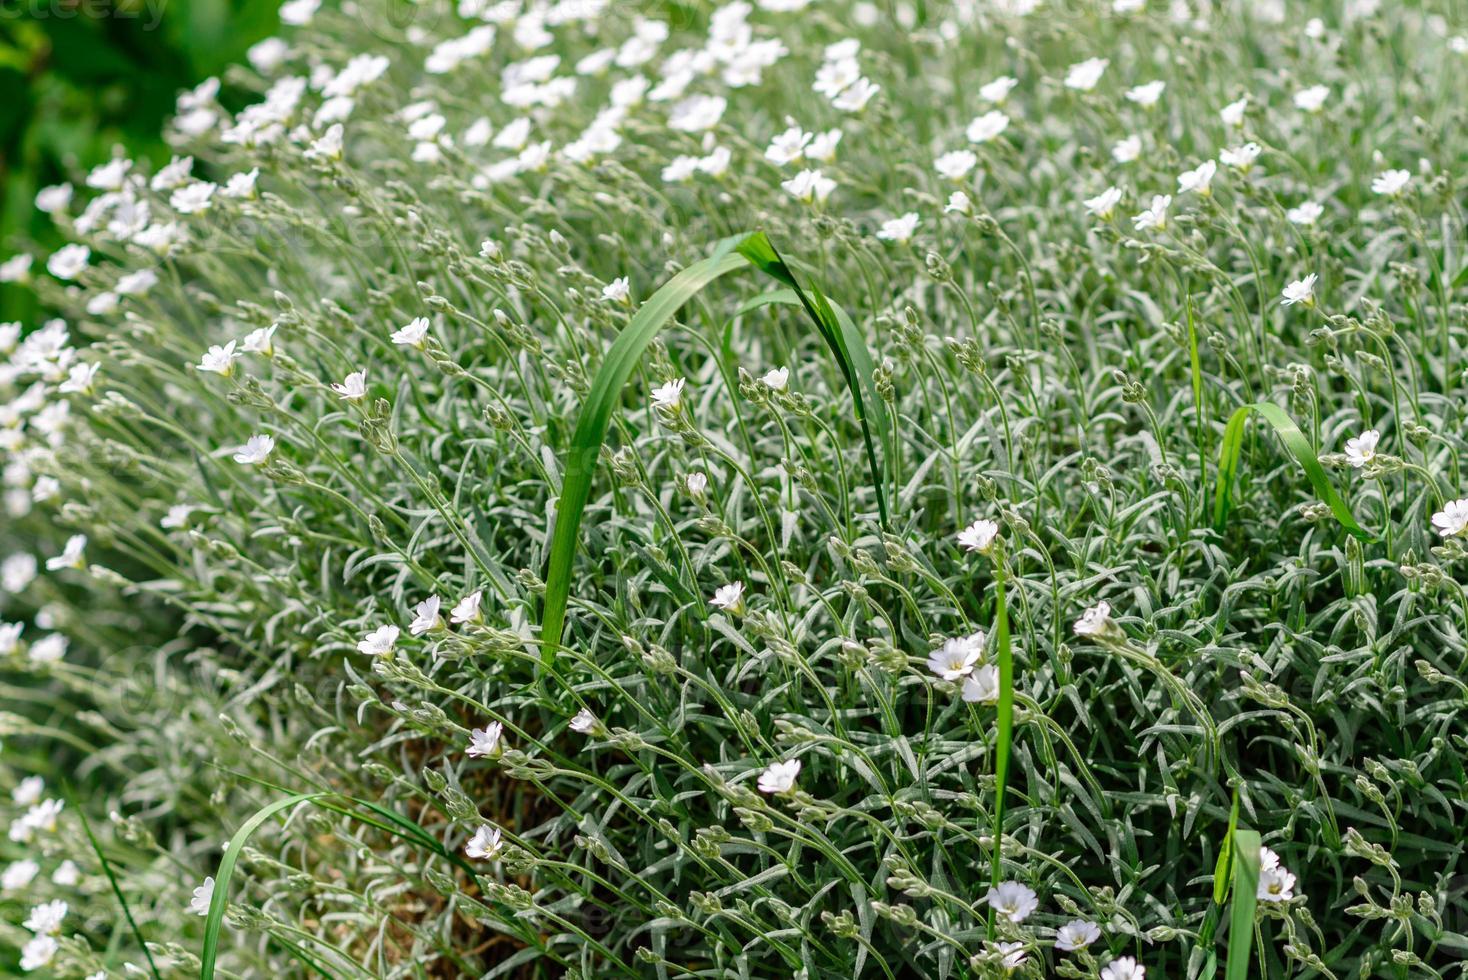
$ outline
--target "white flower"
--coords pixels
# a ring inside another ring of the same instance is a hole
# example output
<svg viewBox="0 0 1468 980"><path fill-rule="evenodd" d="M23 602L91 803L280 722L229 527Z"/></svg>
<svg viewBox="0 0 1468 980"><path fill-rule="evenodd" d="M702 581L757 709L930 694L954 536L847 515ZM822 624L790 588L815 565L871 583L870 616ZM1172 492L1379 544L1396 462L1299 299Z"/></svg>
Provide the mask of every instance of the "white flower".
<svg viewBox="0 0 1468 980"><path fill-rule="evenodd" d="M77 534L69 537L61 553L46 560L46 568L51 571L66 569L85 569L84 551L89 540L85 534Z"/></svg>
<svg viewBox="0 0 1468 980"><path fill-rule="evenodd" d="M67 209L73 197L73 189L71 184L64 183L59 185L49 186L41 189L36 195L34 203L37 209L43 213L52 214Z"/></svg>
<svg viewBox="0 0 1468 980"><path fill-rule="evenodd" d="M1010 120L1006 114L998 110L992 110L975 118L966 129L966 135L969 141L976 144L986 143L996 138L1008 128Z"/></svg>
<svg viewBox="0 0 1468 980"><path fill-rule="evenodd" d="M484 592L480 590L464 596L452 609L450 615L450 621L455 624L466 624L480 622L482 618L480 609Z"/></svg>
<svg viewBox="0 0 1468 980"><path fill-rule="evenodd" d="M661 171L661 179L666 183L679 183L686 182L699 172L699 166L700 158L688 155L680 155L673 158Z"/></svg>
<svg viewBox="0 0 1468 980"><path fill-rule="evenodd" d="M1141 138L1135 135L1130 135L1114 144L1111 151L1112 158L1118 163L1128 163L1133 162L1139 158L1142 147Z"/></svg>
<svg viewBox="0 0 1468 980"><path fill-rule="evenodd" d="M594 733L600 723L590 709L582 708L569 723L570 729L582 735Z"/></svg>
<svg viewBox="0 0 1468 980"><path fill-rule="evenodd" d="M962 180L977 166L978 158L972 151L964 150L945 152L935 160L934 167L938 174L946 179L953 180Z"/></svg>
<svg viewBox="0 0 1468 980"><path fill-rule="evenodd" d="M680 407L686 380L680 377L672 380L654 389L652 393L652 401L655 408L671 411L675 411Z"/></svg>
<svg viewBox="0 0 1468 980"><path fill-rule="evenodd" d="M992 704L998 701L1000 694L1000 674L997 665L985 664L974 669L963 681L961 689L961 697L963 701L971 703Z"/></svg>
<svg viewBox="0 0 1468 980"><path fill-rule="evenodd" d="M61 383L58 389L62 393L90 394L93 390L95 378L100 368L100 364L82 362L74 365L69 370L66 380Z"/></svg>
<svg viewBox="0 0 1468 980"><path fill-rule="evenodd" d="M1132 220L1134 227L1138 230L1161 230L1166 227L1167 217L1167 212L1172 200L1171 195L1154 195L1149 207L1133 216Z"/></svg>
<svg viewBox="0 0 1468 980"><path fill-rule="evenodd" d="M473 836L465 843L465 853L469 858L481 860L491 860L499 853L503 846L502 835L500 828L486 824L480 826Z"/></svg>
<svg viewBox="0 0 1468 980"><path fill-rule="evenodd" d="M67 902L59 899L33 906L24 924L26 928L37 935L52 935L59 932L69 907Z"/></svg>
<svg viewBox="0 0 1468 980"><path fill-rule="evenodd" d="M732 157L732 152L726 147L716 146L706 155L696 159L696 167L699 172L717 178L724 174L727 170Z"/></svg>
<svg viewBox="0 0 1468 980"><path fill-rule="evenodd" d="M861 79L860 67L854 56L831 57L828 51L826 59L817 73L813 90L829 99L834 99L843 91Z"/></svg>
<svg viewBox="0 0 1468 980"><path fill-rule="evenodd" d="M988 890L985 899L997 914L1014 923L1024 922L1038 907L1038 899L1036 894L1030 887L1018 882L1006 881Z"/></svg>
<svg viewBox="0 0 1468 980"><path fill-rule="evenodd" d="M1151 107L1157 103L1166 87L1166 82L1160 79L1131 88L1125 93L1125 97L1132 102L1145 107Z"/></svg>
<svg viewBox="0 0 1468 980"><path fill-rule="evenodd" d="M1018 941L1003 941L995 943L986 943L986 946L1000 957L1001 967L1008 973L1017 969L1025 963L1028 953L1024 942Z"/></svg>
<svg viewBox="0 0 1468 980"><path fill-rule="evenodd" d="M920 221L917 212L907 212L902 216L884 221L880 229L876 234L877 239L903 244L909 243Z"/></svg>
<svg viewBox="0 0 1468 980"><path fill-rule="evenodd" d="M344 128L342 124L336 123L329 127L321 137L313 141L305 154L307 159L328 161L341 159L344 147Z"/></svg>
<svg viewBox="0 0 1468 980"><path fill-rule="evenodd" d="M1400 169L1394 169L1383 172L1373 179L1371 188L1375 194L1394 197L1400 195L1411 181L1411 175L1409 171Z"/></svg>
<svg viewBox="0 0 1468 980"><path fill-rule="evenodd" d="M727 100L719 96L696 95L675 104L670 110L667 124L670 129L685 132L703 132L711 129L717 125L727 107Z"/></svg>
<svg viewBox="0 0 1468 980"><path fill-rule="evenodd" d="M960 546L970 552L988 553L996 540L1000 529L996 521L985 519L979 519L958 533L957 539Z"/></svg>
<svg viewBox="0 0 1468 980"><path fill-rule="evenodd" d="M11 796L13 802L20 806L29 807L40 801L45 789L45 783L42 777L35 775L23 779L12 791Z"/></svg>
<svg viewBox="0 0 1468 980"><path fill-rule="evenodd" d="M90 249L85 246L77 244L68 244L59 249L49 257L46 268L56 279L72 280L86 268L90 258Z"/></svg>
<svg viewBox="0 0 1468 980"><path fill-rule="evenodd" d="M170 197L169 204L176 211L182 214L191 214L202 213L210 208L214 192L219 188L211 182L197 181L173 192Z"/></svg>
<svg viewBox="0 0 1468 980"><path fill-rule="evenodd" d="M1380 431L1373 429L1369 429L1359 435L1346 441L1344 448L1348 463L1355 468L1361 468L1374 459L1380 438Z"/></svg>
<svg viewBox="0 0 1468 980"><path fill-rule="evenodd" d="M615 279L603 288L602 293L603 298L611 302L626 303L630 302L630 286L628 277L624 276Z"/></svg>
<svg viewBox="0 0 1468 980"><path fill-rule="evenodd" d="M233 339L222 345L212 345L202 357L200 362L197 366L198 370L215 373L228 378L233 372L233 365L238 355L236 351L236 343Z"/></svg>
<svg viewBox="0 0 1468 980"><path fill-rule="evenodd" d="M133 164L131 160L123 158L116 158L92 169L86 179L86 183L89 187L100 190L116 192L121 190Z"/></svg>
<svg viewBox="0 0 1468 980"><path fill-rule="evenodd" d="M201 916L207 916L212 902L215 888L215 880L211 875L204 879L202 884L198 886L193 890L188 909L190 913Z"/></svg>
<svg viewBox="0 0 1468 980"><path fill-rule="evenodd" d="M288 0L279 7L279 18L282 24L293 26L302 26L309 23L319 9L321 0Z"/></svg>
<svg viewBox="0 0 1468 980"><path fill-rule="evenodd" d="M15 653L20 648L20 637L25 627L25 623L8 623L0 622L0 656L9 656ZM16 793L20 791L17 787Z"/></svg>
<svg viewBox="0 0 1468 980"><path fill-rule="evenodd" d="M149 184L152 190L161 192L175 189L182 186L190 180L193 163L193 157L179 157L175 156L153 176Z"/></svg>
<svg viewBox="0 0 1468 980"><path fill-rule="evenodd" d="M1323 85L1315 85L1297 92L1292 99L1295 107L1305 112L1314 113L1320 112L1330 94L1330 89Z"/></svg>
<svg viewBox="0 0 1468 980"><path fill-rule="evenodd" d="M1468 498L1462 498L1445 503L1443 509L1432 516L1431 523L1441 536L1448 537L1462 534L1468 527Z"/></svg>
<svg viewBox="0 0 1468 980"><path fill-rule="evenodd" d="M493 756L499 749L500 742L503 732L503 725L500 721L490 722L484 729L472 729L471 734L471 742L465 753L472 758L485 758Z"/></svg>
<svg viewBox="0 0 1468 980"><path fill-rule="evenodd" d="M22 948L19 966L24 971L28 972L36 970L48 964L58 951L60 947L56 939L48 934L31 938Z"/></svg>
<svg viewBox="0 0 1468 980"><path fill-rule="evenodd" d="M1095 923L1083 920L1073 920L1063 925L1057 930L1055 948L1062 951L1073 951L1082 949L1097 941L1101 936L1101 931Z"/></svg>
<svg viewBox="0 0 1468 980"><path fill-rule="evenodd" d="M365 369L349 373L342 383L333 383L331 387L342 399L355 402L364 399L366 394Z"/></svg>
<svg viewBox="0 0 1468 980"><path fill-rule="evenodd" d="M1236 128L1243 126L1249 99L1245 97L1225 106L1219 113L1220 119L1228 126Z"/></svg>
<svg viewBox="0 0 1468 980"><path fill-rule="evenodd" d="M20 282L27 278L33 261L31 255L22 253L13 256L0 264L0 282Z"/></svg>
<svg viewBox="0 0 1468 980"><path fill-rule="evenodd" d="M1146 969L1139 965L1133 957L1123 956L1113 960L1101 970L1100 980L1145 980Z"/></svg>
<svg viewBox="0 0 1468 980"><path fill-rule="evenodd" d="M860 112L880 90L880 86L862 76L831 100L832 106L838 110L850 113Z"/></svg>
<svg viewBox="0 0 1468 980"><path fill-rule="evenodd" d="M799 125L790 127L773 138L765 152L766 159L777 165L782 166L801 159L807 145L815 134L803 130Z"/></svg>
<svg viewBox="0 0 1468 980"><path fill-rule="evenodd" d="M1287 902L1294 898L1294 889L1297 882L1296 876L1280 865L1270 868L1261 868L1258 880L1256 896L1258 901L1273 902Z"/></svg>
<svg viewBox="0 0 1468 980"><path fill-rule="evenodd" d="M806 159L818 162L829 162L834 160L837 148L843 136L843 131L838 128L815 134L805 150L804 155Z"/></svg>
<svg viewBox="0 0 1468 980"><path fill-rule="evenodd" d="M443 621L440 613L441 601L438 596L432 595L418 604L414 610L414 618L409 627L410 633L415 636L443 627Z"/></svg>
<svg viewBox="0 0 1468 980"><path fill-rule="evenodd" d="M795 788L796 780L803 765L798 758L790 761L772 763L758 778L758 789L767 794L781 794L790 792Z"/></svg>
<svg viewBox="0 0 1468 980"><path fill-rule="evenodd" d="M787 387L789 375L789 369L785 367L778 367L768 371L760 377L760 382L768 388L777 391L782 391Z"/></svg>
<svg viewBox="0 0 1468 980"><path fill-rule="evenodd" d="M1244 172L1250 170L1262 151L1260 145L1254 142L1249 142L1239 146L1225 149L1220 152L1219 161L1225 165Z"/></svg>
<svg viewBox="0 0 1468 980"><path fill-rule="evenodd" d="M240 351L248 353L259 354L268 358L274 355L273 338L278 328L277 324L257 329L250 332L241 342Z"/></svg>
<svg viewBox="0 0 1468 980"><path fill-rule="evenodd" d="M177 529L187 527L193 508L187 504L178 504L170 507L164 517L160 519L160 527L167 529Z"/></svg>
<svg viewBox="0 0 1468 980"><path fill-rule="evenodd" d="M393 650L401 631L396 625L384 625L368 633L357 645L358 651L369 656L378 656L387 654Z"/></svg>
<svg viewBox="0 0 1468 980"><path fill-rule="evenodd" d="M239 447L233 456L234 461L242 465L259 465L264 463L269 457L275 446L275 442L272 436L264 434L258 434L250 437L243 446Z"/></svg>
<svg viewBox="0 0 1468 980"><path fill-rule="evenodd" d="M1123 194L1119 188L1111 186L1097 196L1087 199L1083 203L1087 212L1103 220L1109 220L1114 214L1117 206L1121 201Z"/></svg>
<svg viewBox="0 0 1468 980"><path fill-rule="evenodd" d="M23 859L9 865L0 876L0 891L8 892L20 890L28 886L39 872L39 866L35 861L28 859Z"/></svg>
<svg viewBox="0 0 1468 980"><path fill-rule="evenodd" d="M1288 210L1285 215L1291 223L1304 226L1313 226L1322 215L1324 210L1323 206L1313 201L1306 201Z"/></svg>
<svg viewBox="0 0 1468 980"><path fill-rule="evenodd" d="M159 281L156 273L150 269L140 269L120 277L114 286L114 292L119 296L142 295L151 289Z"/></svg>
<svg viewBox="0 0 1468 980"><path fill-rule="evenodd" d="M743 611L744 605L743 597L745 588L742 582L736 581L719 587L710 600L711 605L730 613L737 615Z"/></svg>
<svg viewBox="0 0 1468 980"><path fill-rule="evenodd" d="M1290 282L1282 292L1282 303L1287 306L1302 303L1308 307L1314 305L1314 288L1318 280L1317 274L1311 273L1301 279Z"/></svg>
<svg viewBox="0 0 1468 980"><path fill-rule="evenodd" d="M421 350L426 347L426 340L430 327L430 321L425 317L417 317L406 325L393 332L390 339L395 345L411 347Z"/></svg>
<svg viewBox="0 0 1468 980"><path fill-rule="evenodd" d="M836 180L825 177L820 169L808 169L800 172L794 178L781 182L781 187L789 194L806 203L824 202L837 185Z"/></svg>
<svg viewBox="0 0 1468 980"><path fill-rule="evenodd" d="M1202 196L1208 196L1211 192L1211 182L1217 171L1217 164L1211 160L1207 160L1193 170L1186 172L1178 176L1178 193L1184 193L1195 192Z"/></svg>
<svg viewBox="0 0 1468 980"><path fill-rule="evenodd" d="M289 54L289 46L281 38L268 38L253 45L246 53L247 59L257 72L263 75L270 74L283 63Z"/></svg>
<svg viewBox="0 0 1468 980"><path fill-rule="evenodd" d="M1102 634L1111 626L1110 614L1111 608L1107 602L1102 601L1086 610L1073 626L1074 633L1079 636L1094 636Z"/></svg>
<svg viewBox="0 0 1468 980"><path fill-rule="evenodd" d="M28 659L31 663L40 664L57 663L64 659L68 644L67 638L59 634L52 633L38 640L30 646L28 653Z"/></svg>
<svg viewBox="0 0 1468 980"><path fill-rule="evenodd" d="M1093 58L1071 65L1063 82L1067 88L1078 91L1090 91L1094 89L1109 65L1109 59L1101 58Z"/></svg>
<svg viewBox="0 0 1468 980"><path fill-rule="evenodd" d="M25 590L36 578L38 562L31 554L17 553L6 558L0 565L0 591L17 594Z"/></svg>
<svg viewBox="0 0 1468 980"><path fill-rule="evenodd" d="M967 636L950 638L928 656L927 666L930 671L945 681L953 681L968 675L982 661L986 639L986 633L981 630Z"/></svg>
<svg viewBox="0 0 1468 980"><path fill-rule="evenodd" d="M972 214L973 207L971 199L963 191L954 191L950 195L944 209L946 213L954 213L966 215Z"/></svg>
<svg viewBox="0 0 1468 980"><path fill-rule="evenodd" d="M709 483L708 477L704 473L698 472L692 472L685 477L685 485L688 493L697 500L701 500L705 497Z"/></svg>
<svg viewBox="0 0 1468 980"><path fill-rule="evenodd" d="M225 196L234 199L242 199L255 197L256 185L259 174L259 168L254 168L249 171L233 174L228 180L226 184L219 192Z"/></svg>
<svg viewBox="0 0 1468 980"><path fill-rule="evenodd" d="M63 861L52 874L51 879L53 883L65 887L74 887L80 880L80 870L74 862L68 859Z"/></svg>
<svg viewBox="0 0 1468 980"><path fill-rule="evenodd" d="M1018 83L1017 79L1009 76L1001 76L980 87L978 91L979 98L984 101L995 104L1002 104L1007 98L1009 94Z"/></svg>

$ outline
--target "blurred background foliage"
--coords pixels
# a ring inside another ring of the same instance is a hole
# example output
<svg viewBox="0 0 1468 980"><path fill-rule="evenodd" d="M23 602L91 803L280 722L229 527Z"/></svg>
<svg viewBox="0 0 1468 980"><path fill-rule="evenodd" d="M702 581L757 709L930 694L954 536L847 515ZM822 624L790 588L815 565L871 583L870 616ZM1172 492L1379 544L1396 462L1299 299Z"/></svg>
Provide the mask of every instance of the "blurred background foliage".
<svg viewBox="0 0 1468 980"><path fill-rule="evenodd" d="M109 158L115 145L122 145L130 156L166 161L170 150L160 137L163 120L172 113L178 92L220 72L229 63L240 60L249 45L275 31L278 0L0 0L0 260L18 250L35 251L39 260L60 241L45 216L36 213L32 202L39 187L79 178L90 167ZM29 291L0 286L0 321L28 317Z"/></svg>

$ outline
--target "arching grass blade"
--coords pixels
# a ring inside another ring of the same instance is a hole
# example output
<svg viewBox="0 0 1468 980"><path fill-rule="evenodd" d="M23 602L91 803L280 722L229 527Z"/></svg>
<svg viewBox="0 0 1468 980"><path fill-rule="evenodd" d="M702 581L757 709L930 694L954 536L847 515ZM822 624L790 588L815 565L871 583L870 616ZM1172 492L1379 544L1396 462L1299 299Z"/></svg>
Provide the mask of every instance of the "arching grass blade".
<svg viewBox="0 0 1468 980"><path fill-rule="evenodd" d="M547 563L546 592L541 625L542 659L548 663L554 656L563 631L579 529L611 416L641 355L657 334L695 294L725 274L752 264L789 288L835 356L853 396L864 437L883 524L888 523L883 481L867 419L868 403L881 404L872 386L870 357L850 320L837 312L819 290L802 288L762 231L721 241L712 255L683 269L648 299L614 341L594 379L580 412L563 465L563 481ZM885 421L884 406L872 411ZM873 397L863 397L864 387Z"/></svg>
<svg viewBox="0 0 1468 980"><path fill-rule="evenodd" d="M235 834L226 848L215 877L215 884L206 920L204 941L201 956L200 980L213 980L223 917L228 899L229 884L240 854L249 839L271 816L300 804L327 795L323 793L296 794L267 804L248 819Z"/></svg>
<svg viewBox="0 0 1468 980"><path fill-rule="evenodd" d="M1307 476L1319 500L1327 505L1338 522L1351 534L1365 542L1376 539L1357 522L1344 502L1333 488L1308 439L1284 410L1271 403L1253 403L1237 409L1227 423L1220 452L1215 499L1213 524L1216 530L1223 531L1232 503L1232 493L1237 474L1245 427L1250 415L1256 413L1268 421Z"/></svg>

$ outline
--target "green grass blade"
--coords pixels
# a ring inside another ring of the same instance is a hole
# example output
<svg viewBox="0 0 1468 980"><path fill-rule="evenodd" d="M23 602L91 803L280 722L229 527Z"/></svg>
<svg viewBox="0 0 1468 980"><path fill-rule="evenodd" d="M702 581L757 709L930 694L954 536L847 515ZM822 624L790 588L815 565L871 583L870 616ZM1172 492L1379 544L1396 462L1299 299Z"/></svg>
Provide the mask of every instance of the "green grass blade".
<svg viewBox="0 0 1468 980"><path fill-rule="evenodd" d="M1233 855L1232 896L1225 980L1248 980L1254 933L1254 922L1257 900L1261 840L1258 831L1236 830L1233 835Z"/></svg>
<svg viewBox="0 0 1468 980"><path fill-rule="evenodd" d="M1196 437L1200 470L1200 488L1206 488L1206 438L1207 430L1205 420L1204 394L1198 336L1190 294L1186 299L1186 318L1190 368L1190 375L1196 421Z"/></svg>
<svg viewBox="0 0 1468 980"><path fill-rule="evenodd" d="M548 662L553 656L563 628L578 531L588 499L600 452L613 412L641 354L681 307L709 283L748 264L748 259L724 249L722 242L715 254L683 269L648 299L614 341L592 383L577 420L570 447L563 464L563 481L548 562L545 602L541 626L542 658Z"/></svg>
<svg viewBox="0 0 1468 980"><path fill-rule="evenodd" d="M997 703L996 722L997 731L995 767L996 790L992 838L991 887L996 887L1002 878L1002 840L1005 802L1013 731L1013 666L1009 624L1003 578L996 578L995 645L999 671L999 695ZM991 905L988 917L989 938L994 939L996 925L994 911Z"/></svg>
<svg viewBox="0 0 1468 980"><path fill-rule="evenodd" d="M77 804L74 796L68 786L64 794L73 811L77 813L90 846L95 854L114 894L122 909L125 918L133 935L147 960L151 972L155 980L162 980L141 931L134 918L130 908L107 858L93 831L85 810Z"/></svg>
<svg viewBox="0 0 1468 980"><path fill-rule="evenodd" d="M857 418L862 430L871 475L876 492L881 524L886 527L889 520L883 480L868 416L874 417L879 431L885 435L890 429L885 404L877 392L873 378L874 367L864 339L844 311L833 304L815 287L803 288L765 235L761 232L751 236L738 246L738 251L757 267L792 290L834 355L852 395Z"/></svg>
<svg viewBox="0 0 1468 980"><path fill-rule="evenodd" d="M547 563L546 592L541 625L542 659L547 663L553 658L563 631L578 533L605 436L625 386L643 352L659 332L694 295L723 275L752 264L790 289L832 351L851 390L863 431L883 524L888 523L884 487L867 418L869 400L885 429L886 411L879 398L863 398L863 386L874 395L870 356L850 320L837 312L818 290L802 288L762 231L743 237L735 236L718 243L712 255L683 269L648 299L614 341L596 375L580 412L563 465L564 476ZM762 296L764 302L779 302L776 292Z"/></svg>
<svg viewBox="0 0 1468 980"><path fill-rule="evenodd" d="M235 834L226 848L215 877L215 885L205 924L205 933L202 951L200 980L213 980L223 917L227 903L228 887L240 854L250 837L273 815L303 802L317 799L327 794L319 793L296 794L267 804L250 817Z"/></svg>
<svg viewBox="0 0 1468 980"><path fill-rule="evenodd" d="M1214 528L1221 532L1225 525L1232 503L1232 493L1237 474L1245 427L1250 415L1256 413L1269 422L1306 474L1318 499L1327 505L1338 522L1351 534L1365 542L1376 539L1357 522L1346 505L1333 488L1308 439L1284 410L1270 403L1253 403L1237 409L1227 423L1220 452L1214 510Z"/></svg>
<svg viewBox="0 0 1468 980"><path fill-rule="evenodd" d="M1214 893L1213 900L1216 905L1222 905L1227 896L1231 879L1231 863L1233 859L1233 846L1239 815L1240 803L1239 788L1235 786L1227 832L1221 847L1214 874Z"/></svg>

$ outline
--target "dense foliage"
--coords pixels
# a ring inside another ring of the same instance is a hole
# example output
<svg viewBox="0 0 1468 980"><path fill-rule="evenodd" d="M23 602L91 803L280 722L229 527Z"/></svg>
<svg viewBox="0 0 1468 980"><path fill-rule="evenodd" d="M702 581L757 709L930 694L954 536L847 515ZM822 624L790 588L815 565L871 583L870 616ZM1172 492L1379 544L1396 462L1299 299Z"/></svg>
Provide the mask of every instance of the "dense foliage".
<svg viewBox="0 0 1468 980"><path fill-rule="evenodd" d="M13 966L62 977L212 974L235 976L1224 977L1462 976L1468 957L1468 676L1462 355L1468 336L1461 87L1468 46L1455 4L986 0L953 6L773 0L639 10L598 0L425 2L409 10L288 0L282 37L252 47L246 68L182 94L167 134L179 157L156 170L120 157L36 199L71 245L0 265L51 314L0 328L0 436L8 517L0 534L1 784L12 790L0 926ZM564 631L539 630L560 581L570 585ZM574 551L553 552L556 524L579 518Z"/></svg>

